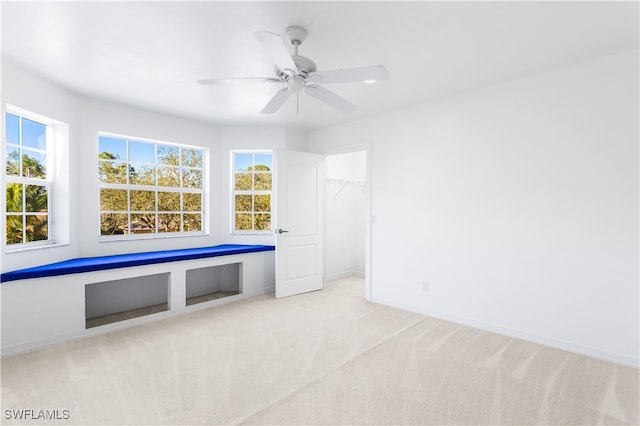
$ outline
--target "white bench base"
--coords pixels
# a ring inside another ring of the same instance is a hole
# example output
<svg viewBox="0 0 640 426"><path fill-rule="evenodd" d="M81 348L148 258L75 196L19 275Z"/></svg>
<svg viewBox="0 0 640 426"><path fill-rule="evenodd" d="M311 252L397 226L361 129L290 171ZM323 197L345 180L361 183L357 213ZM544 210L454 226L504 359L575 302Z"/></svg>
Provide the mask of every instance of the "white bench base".
<svg viewBox="0 0 640 426"><path fill-rule="evenodd" d="M2 352L3 356L27 351L64 341L103 333L169 317L221 305L256 295L273 292L275 284L275 251L266 251L139 266L41 278L36 278L6 282L0 286L0 296L2 307ZM92 328L86 330L85 297L85 285L164 273L169 273L168 298L168 310L157 313ZM186 307L186 271L231 263L241 263L240 284L240 294L192 305Z"/></svg>

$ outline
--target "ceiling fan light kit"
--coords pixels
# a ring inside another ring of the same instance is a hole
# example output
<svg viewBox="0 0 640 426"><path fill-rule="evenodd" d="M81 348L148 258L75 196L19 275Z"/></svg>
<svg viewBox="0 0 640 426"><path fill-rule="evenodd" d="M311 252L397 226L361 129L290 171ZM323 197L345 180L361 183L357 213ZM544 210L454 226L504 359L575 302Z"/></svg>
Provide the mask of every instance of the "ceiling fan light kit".
<svg viewBox="0 0 640 426"><path fill-rule="evenodd" d="M305 28L297 26L291 26L286 29L287 38L294 47L294 55L290 53L283 39L277 34L265 31L259 31L254 33L269 57L275 65L275 77L250 77L211 79L202 79L197 82L203 85L232 84L239 83L280 83L285 85L273 97L261 111L262 114L272 114L277 112L294 92L297 95L303 91L310 96L344 113L354 112L357 106L333 92L319 85L329 83L371 83L388 78L388 72L385 67L380 65L356 68L322 71L318 71L314 61L298 54L298 48L309 34Z"/></svg>

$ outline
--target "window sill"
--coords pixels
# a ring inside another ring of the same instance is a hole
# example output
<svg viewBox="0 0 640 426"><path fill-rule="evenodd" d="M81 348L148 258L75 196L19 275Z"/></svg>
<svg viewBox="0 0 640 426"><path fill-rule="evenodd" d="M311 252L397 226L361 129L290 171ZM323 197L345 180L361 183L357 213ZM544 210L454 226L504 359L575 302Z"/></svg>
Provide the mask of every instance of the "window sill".
<svg viewBox="0 0 640 426"><path fill-rule="evenodd" d="M51 243L49 244L43 244L34 246L14 248L5 248L4 254L8 255L12 255L11 254L28 252L38 250L50 249L63 247L71 245L68 243Z"/></svg>
<svg viewBox="0 0 640 426"><path fill-rule="evenodd" d="M229 235L234 236L253 236L251 235L258 236L273 235L274 231L270 230L268 231L231 231Z"/></svg>

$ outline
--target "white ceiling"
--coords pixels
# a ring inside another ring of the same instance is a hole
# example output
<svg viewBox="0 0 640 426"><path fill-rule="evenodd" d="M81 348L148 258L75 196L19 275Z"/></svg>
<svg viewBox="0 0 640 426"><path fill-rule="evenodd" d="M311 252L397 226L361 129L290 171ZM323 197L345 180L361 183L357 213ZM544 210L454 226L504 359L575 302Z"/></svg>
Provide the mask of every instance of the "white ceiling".
<svg viewBox="0 0 640 426"><path fill-rule="evenodd" d="M80 93L221 124L275 124L307 129L323 127L453 94L529 74L638 47L638 2L300 2L2 2L2 54L44 75L63 86ZM262 30L283 34L290 25L305 26L310 33L299 52L315 61L319 70L346 68L383 64L390 70L390 80L373 84L336 84L325 86L360 106L353 114L342 114L308 96L301 95L298 115L294 96L276 115L266 116L258 113L280 86L272 85L199 86L195 80L203 78L273 76L273 67L253 33Z"/></svg>

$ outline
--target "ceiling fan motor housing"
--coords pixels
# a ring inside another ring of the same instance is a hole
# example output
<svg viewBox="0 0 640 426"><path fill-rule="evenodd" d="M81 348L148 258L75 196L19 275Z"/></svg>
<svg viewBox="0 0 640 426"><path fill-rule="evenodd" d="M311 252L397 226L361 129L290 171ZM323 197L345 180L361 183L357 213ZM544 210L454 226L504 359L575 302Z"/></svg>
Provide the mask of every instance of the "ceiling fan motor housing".
<svg viewBox="0 0 640 426"><path fill-rule="evenodd" d="M304 78L308 78L309 74L317 70L316 64L310 59L306 57L295 54L291 56L295 64L298 69L299 73L298 75L302 76ZM290 72L286 72L292 70L281 70L276 67L276 75L280 78L286 80L294 76Z"/></svg>
<svg viewBox="0 0 640 426"><path fill-rule="evenodd" d="M317 71L316 64L312 60L306 57L298 55L292 55L292 58L297 67L300 72L300 75L306 78L311 73Z"/></svg>

